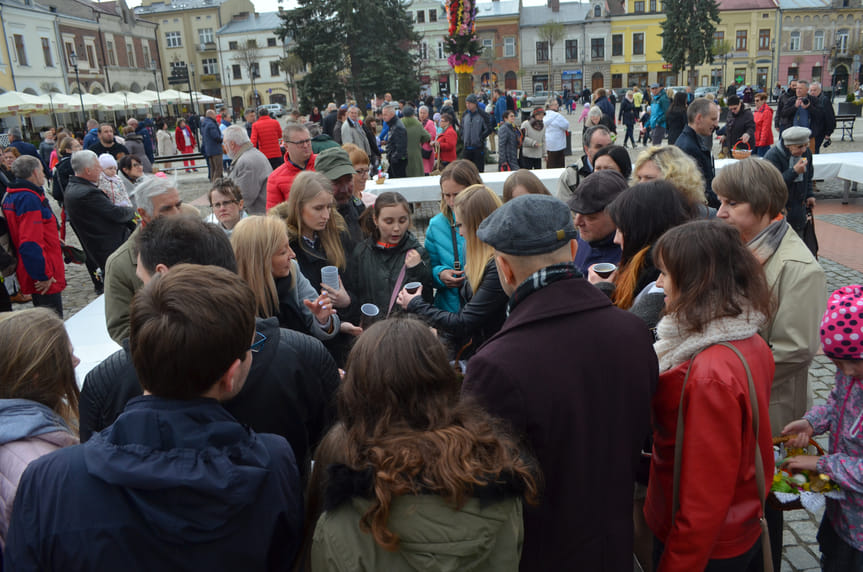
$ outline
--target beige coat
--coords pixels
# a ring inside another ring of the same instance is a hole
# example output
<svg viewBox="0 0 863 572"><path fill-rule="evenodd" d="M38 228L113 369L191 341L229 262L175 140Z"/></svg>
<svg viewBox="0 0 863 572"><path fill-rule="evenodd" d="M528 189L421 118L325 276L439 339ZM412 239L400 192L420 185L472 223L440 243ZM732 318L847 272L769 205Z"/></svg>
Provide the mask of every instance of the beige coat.
<svg viewBox="0 0 863 572"><path fill-rule="evenodd" d="M545 127L541 130L536 130L531 127L529 120L525 120L520 127L524 133L524 137L522 147L522 153L524 157L535 158L541 159L545 154Z"/></svg>
<svg viewBox="0 0 863 572"><path fill-rule="evenodd" d="M771 391L769 412L773 436L780 435L783 427L792 420L801 418L808 408L809 395L808 384L808 372L811 361L819 349L820 339L819 326L825 310L827 297L825 273L798 235L789 227L778 248L764 264L767 281L777 304L771 321L759 332L771 347L776 367Z"/></svg>

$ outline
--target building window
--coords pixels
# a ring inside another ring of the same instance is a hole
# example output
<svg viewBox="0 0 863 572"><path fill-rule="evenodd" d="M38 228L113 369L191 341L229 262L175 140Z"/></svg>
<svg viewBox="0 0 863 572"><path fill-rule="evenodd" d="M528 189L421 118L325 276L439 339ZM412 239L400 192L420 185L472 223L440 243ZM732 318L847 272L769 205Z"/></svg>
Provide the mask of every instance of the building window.
<svg viewBox="0 0 863 572"><path fill-rule="evenodd" d="M252 77L256 78L260 78L260 67L258 62L253 62L250 67L251 69L251 73Z"/></svg>
<svg viewBox="0 0 863 572"><path fill-rule="evenodd" d="M795 31L790 33L789 51L800 51L800 31Z"/></svg>
<svg viewBox="0 0 863 572"><path fill-rule="evenodd" d="M623 34L613 34L612 37L612 56L623 56Z"/></svg>
<svg viewBox="0 0 863 572"><path fill-rule="evenodd" d="M433 23L437 22L437 8L433 8L429 10L429 23Z"/></svg>
<svg viewBox="0 0 863 572"><path fill-rule="evenodd" d="M270 38L267 38L267 46L270 47L276 47L276 38L274 37Z"/></svg>
<svg viewBox="0 0 863 572"><path fill-rule="evenodd" d="M439 59L446 59L446 56L443 42L438 42L437 46L438 58Z"/></svg>
<svg viewBox="0 0 863 572"><path fill-rule="evenodd" d="M504 52L503 57L516 57L516 37L504 37Z"/></svg>
<svg viewBox="0 0 863 572"><path fill-rule="evenodd" d="M95 55L93 46L87 44L86 49L87 58L89 66L92 70L97 68Z"/></svg>
<svg viewBox="0 0 863 572"><path fill-rule="evenodd" d="M233 64L232 67L232 75L234 80L238 80L242 79L241 65L237 64Z"/></svg>
<svg viewBox="0 0 863 572"><path fill-rule="evenodd" d="M822 68L820 64L816 64L812 66L811 77L812 81L816 81L820 82L822 78Z"/></svg>
<svg viewBox="0 0 863 572"><path fill-rule="evenodd" d="M65 42L64 46L67 59L67 63L71 68L71 60L70 55L74 50L73 46L71 42Z"/></svg>
<svg viewBox="0 0 863 572"><path fill-rule="evenodd" d="M633 33L633 55L644 55L644 33Z"/></svg>
<svg viewBox="0 0 863 572"><path fill-rule="evenodd" d="M839 53L846 54L848 49L848 30L840 30L837 34L837 38L836 43Z"/></svg>
<svg viewBox="0 0 863 572"><path fill-rule="evenodd" d="M213 75L218 73L219 69L218 64L218 60L215 58L209 58L205 59L202 59L202 75Z"/></svg>
<svg viewBox="0 0 863 572"><path fill-rule="evenodd" d="M536 63L549 61L549 55L548 42L544 41L539 41L541 42L536 42Z"/></svg>
<svg viewBox="0 0 863 572"><path fill-rule="evenodd" d="M737 30L736 33L736 40L735 49L738 51L747 51L747 30Z"/></svg>
<svg viewBox="0 0 863 572"><path fill-rule="evenodd" d="M198 30L199 36L199 42L203 44L214 43L213 34L213 28L204 28Z"/></svg>
<svg viewBox="0 0 863 572"><path fill-rule="evenodd" d="M734 80L737 85L744 85L746 82L746 68L734 68Z"/></svg>
<svg viewBox="0 0 863 572"><path fill-rule="evenodd" d="M246 44L247 48L249 48L253 49L257 48L257 44L256 39L247 39Z"/></svg>
<svg viewBox="0 0 863 572"><path fill-rule="evenodd" d="M824 31L819 30L814 33L814 42L813 49L816 51L820 51L824 50Z"/></svg>
<svg viewBox="0 0 863 572"><path fill-rule="evenodd" d="M594 8L594 17L598 18L602 17L601 6L599 5L595 5Z"/></svg>
<svg viewBox="0 0 863 572"><path fill-rule="evenodd" d="M604 38L591 38L591 60L594 61L600 60L604 60L605 56L604 53L605 47L604 42Z"/></svg>
<svg viewBox="0 0 863 572"><path fill-rule="evenodd" d="M428 60L428 45L426 41L422 41L418 46L419 50L419 55L420 59L424 61Z"/></svg>
<svg viewBox="0 0 863 572"><path fill-rule="evenodd" d="M46 67L54 67L54 65L50 47L50 43L48 38L42 37L41 42L44 60Z"/></svg>
<svg viewBox="0 0 863 572"><path fill-rule="evenodd" d="M275 77L279 76L280 71L279 66L279 62L277 61L271 61L270 64L270 73L271 77Z"/></svg>
<svg viewBox="0 0 863 572"><path fill-rule="evenodd" d="M109 65L116 66L116 59L114 49L114 45L112 41L106 41L108 55Z"/></svg>
<svg viewBox="0 0 863 572"><path fill-rule="evenodd" d="M787 70L788 81L790 82L793 79L798 79L799 77L798 73L798 69L795 64L795 66L789 67Z"/></svg>
<svg viewBox="0 0 863 572"><path fill-rule="evenodd" d="M768 67L757 67L757 75L756 82L758 86L763 87L768 87Z"/></svg>
<svg viewBox="0 0 863 572"><path fill-rule="evenodd" d="M23 36L18 34L14 34L13 37L17 58L19 65L23 66L27 66L28 64Z"/></svg>
<svg viewBox="0 0 863 572"><path fill-rule="evenodd" d="M237 50L238 48L238 42L236 41L229 41L228 46L229 50Z"/></svg>
<svg viewBox="0 0 863 572"><path fill-rule="evenodd" d="M649 5L649 11L654 14L657 10L657 1L655 0L650 0Z"/></svg>
<svg viewBox="0 0 863 572"><path fill-rule="evenodd" d="M565 40L565 53L566 61L578 61L578 39L574 40Z"/></svg>
<svg viewBox="0 0 863 572"><path fill-rule="evenodd" d="M127 44L127 53L128 67L132 68L136 67L134 50L134 46L130 44Z"/></svg>
<svg viewBox="0 0 863 572"><path fill-rule="evenodd" d="M483 53L490 53L494 54L493 49L494 51L494 43L493 39L485 38L483 40L482 38Z"/></svg>
<svg viewBox="0 0 863 572"><path fill-rule="evenodd" d="M760 29L759 32L759 39L758 50L770 50L770 29Z"/></svg>
<svg viewBox="0 0 863 572"><path fill-rule="evenodd" d="M178 30L173 32L165 32L166 42L166 48L177 48L182 47L182 39L181 34Z"/></svg>
<svg viewBox="0 0 863 572"><path fill-rule="evenodd" d="M425 22L425 11L423 10L418 10L416 13L416 22L419 24L424 24Z"/></svg>
<svg viewBox="0 0 863 572"><path fill-rule="evenodd" d="M715 47L723 42L724 42L724 31L715 31L713 41Z"/></svg>
<svg viewBox="0 0 863 572"><path fill-rule="evenodd" d="M634 12L637 13L644 13L645 11L645 4L644 0L636 0L634 3Z"/></svg>
<svg viewBox="0 0 863 572"><path fill-rule="evenodd" d="M144 60L143 64L148 66L150 64L151 60L150 56L149 47L145 45L142 48L144 59Z"/></svg>

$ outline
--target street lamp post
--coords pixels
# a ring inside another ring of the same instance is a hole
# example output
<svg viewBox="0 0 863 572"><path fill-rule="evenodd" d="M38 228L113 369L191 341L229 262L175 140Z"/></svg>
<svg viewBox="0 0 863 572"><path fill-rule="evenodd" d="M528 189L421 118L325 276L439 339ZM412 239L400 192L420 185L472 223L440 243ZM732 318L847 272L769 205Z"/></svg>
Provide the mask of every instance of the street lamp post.
<svg viewBox="0 0 863 572"><path fill-rule="evenodd" d="M774 87L778 80L777 77L777 66L775 56L776 42L775 37L771 42L771 79L770 84L767 88L767 93L772 94L773 87Z"/></svg>
<svg viewBox="0 0 863 572"><path fill-rule="evenodd" d="M160 112L160 115L164 116L164 112L160 96L159 83L158 81L156 60L151 60L150 64L150 68L154 75L154 80Z"/></svg>
<svg viewBox="0 0 863 572"><path fill-rule="evenodd" d="M197 115L197 108L194 97L194 92L197 88L195 80L195 65L193 62L189 67L191 74L190 95L192 107L192 111ZM191 87L194 86L194 89Z"/></svg>
<svg viewBox="0 0 863 572"><path fill-rule="evenodd" d="M86 127L85 111L82 92L79 75L79 69L78 65L77 56L75 52L71 50L69 57L71 63L75 71L76 81L78 89L81 108L81 113L82 127Z"/></svg>

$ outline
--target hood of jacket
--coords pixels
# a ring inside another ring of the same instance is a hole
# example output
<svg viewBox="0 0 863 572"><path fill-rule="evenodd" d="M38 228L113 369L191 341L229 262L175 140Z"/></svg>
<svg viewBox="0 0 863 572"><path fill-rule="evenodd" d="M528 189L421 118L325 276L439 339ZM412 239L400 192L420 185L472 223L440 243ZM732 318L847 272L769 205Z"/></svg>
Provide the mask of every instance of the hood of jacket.
<svg viewBox="0 0 863 572"><path fill-rule="evenodd" d="M137 133L130 133L125 135L124 136L125 140L128 141L132 141L143 142L143 138L141 134Z"/></svg>
<svg viewBox="0 0 863 572"><path fill-rule="evenodd" d="M0 399L0 445L57 431L63 431L71 433L66 423L58 414L48 407L40 403L26 399Z"/></svg>
<svg viewBox="0 0 863 572"><path fill-rule="evenodd" d="M257 501L258 492L269 475L270 453L255 433L240 424L215 400L202 398L188 401L172 400L151 396L133 398L114 424L91 438L84 446L84 463L89 474L112 485L125 488L133 506L150 525L155 535L167 542L208 542L231 535L230 527L242 526L236 515Z"/></svg>

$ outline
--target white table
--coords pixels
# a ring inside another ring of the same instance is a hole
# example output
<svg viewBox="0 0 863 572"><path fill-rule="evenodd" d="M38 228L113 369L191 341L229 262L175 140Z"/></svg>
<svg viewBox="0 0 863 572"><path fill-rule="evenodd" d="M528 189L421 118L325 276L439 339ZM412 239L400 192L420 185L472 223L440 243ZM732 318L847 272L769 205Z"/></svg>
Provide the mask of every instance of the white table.
<svg viewBox="0 0 863 572"><path fill-rule="evenodd" d="M378 195L383 192L388 191L400 192L408 202L417 202L440 201L441 195L439 176L418 177L395 179L387 179L384 184L378 184L373 180L367 182L365 191ZM543 183L552 195L557 195L557 181L565 169L542 169L532 171ZM484 183L496 193L502 195L504 182L513 172L495 172L481 173L481 177Z"/></svg>
<svg viewBox="0 0 863 572"><path fill-rule="evenodd" d="M80 359L80 363L76 369L76 377L80 388L88 372L121 347L111 339L107 330L105 316L104 295L101 295L65 322L65 326L73 346L75 355Z"/></svg>

